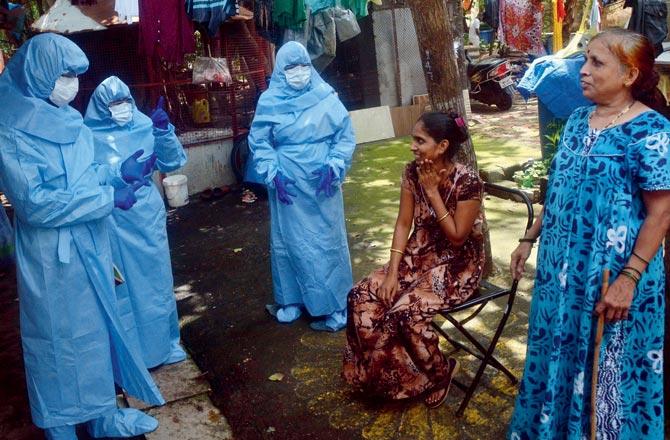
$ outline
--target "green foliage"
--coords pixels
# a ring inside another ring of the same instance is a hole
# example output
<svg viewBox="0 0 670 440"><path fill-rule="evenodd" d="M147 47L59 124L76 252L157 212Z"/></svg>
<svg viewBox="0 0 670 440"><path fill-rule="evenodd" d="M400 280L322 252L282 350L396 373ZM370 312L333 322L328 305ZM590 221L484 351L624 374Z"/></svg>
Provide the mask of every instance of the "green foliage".
<svg viewBox="0 0 670 440"><path fill-rule="evenodd" d="M514 173L513 178L519 187L524 188L532 188L539 185L540 179L548 177L550 166L557 149L564 129L565 123L553 122L547 125L549 134L545 135L546 141L544 145L545 157L541 160L535 160L529 163L525 168Z"/></svg>

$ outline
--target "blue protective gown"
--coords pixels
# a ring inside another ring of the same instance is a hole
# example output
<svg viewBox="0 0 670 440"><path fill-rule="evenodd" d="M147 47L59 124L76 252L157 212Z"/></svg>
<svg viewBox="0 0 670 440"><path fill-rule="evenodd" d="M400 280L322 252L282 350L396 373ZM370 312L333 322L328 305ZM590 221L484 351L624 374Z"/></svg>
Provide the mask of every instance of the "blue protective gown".
<svg viewBox="0 0 670 440"><path fill-rule="evenodd" d="M180 337L166 224L166 210L158 190L153 183L136 191L137 202L129 211L114 210L108 220L114 261L125 278L125 282L116 288L122 319L128 333L139 342L145 364L150 368L184 359L185 355L179 343ZM93 93L86 112L84 122L93 132L95 143L95 161L113 167L126 159L139 149L144 149L144 158L155 152L157 156L156 168L165 173L181 167L186 163L186 155L170 123L167 129L154 128L151 119L138 110L127 86L118 78L113 76L103 81ZM133 120L121 127L111 119L109 103L124 99L130 100L133 106Z"/></svg>
<svg viewBox="0 0 670 440"><path fill-rule="evenodd" d="M105 167L93 167L93 139L80 114L69 106L57 108L46 101L58 77L67 72L81 74L88 68L88 61L83 52L67 38L51 34L41 34L26 42L12 58L0 78L0 184L15 209L17 277L20 306L20 323L28 392L34 423L43 428L79 423L116 410L114 379L131 394L153 404L164 404L163 399L144 366L138 350L130 343L117 314L110 247L106 219L113 210L113 187L101 184L110 178Z"/></svg>
<svg viewBox="0 0 670 440"><path fill-rule="evenodd" d="M352 285L352 276L345 224L342 193L339 183L335 195L329 199L322 192L317 198L315 194L319 177L311 174L327 163L334 171L338 182L342 182L350 165L355 143L350 117L332 88L312 69L311 82L305 89L298 91L291 88L286 81L284 70L287 65L298 63L310 64L310 58L305 48L298 43L289 42L279 50L269 88L260 98L249 136L249 144L255 169L268 187L271 216L271 263L275 301L281 306L296 304L303 305L312 316L330 315L345 309L347 294ZM278 172L296 181L296 196L291 206L279 203L272 180Z"/></svg>

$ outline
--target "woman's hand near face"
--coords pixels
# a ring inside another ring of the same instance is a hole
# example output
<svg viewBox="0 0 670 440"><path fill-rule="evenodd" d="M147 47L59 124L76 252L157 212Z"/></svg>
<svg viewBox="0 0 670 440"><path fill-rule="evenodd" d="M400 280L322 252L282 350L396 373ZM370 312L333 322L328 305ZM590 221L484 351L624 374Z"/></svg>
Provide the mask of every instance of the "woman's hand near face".
<svg viewBox="0 0 670 440"><path fill-rule="evenodd" d="M443 176L446 172L445 168L438 170L432 161L428 159L418 162L418 168L419 182L420 184L426 192L436 192L438 189Z"/></svg>

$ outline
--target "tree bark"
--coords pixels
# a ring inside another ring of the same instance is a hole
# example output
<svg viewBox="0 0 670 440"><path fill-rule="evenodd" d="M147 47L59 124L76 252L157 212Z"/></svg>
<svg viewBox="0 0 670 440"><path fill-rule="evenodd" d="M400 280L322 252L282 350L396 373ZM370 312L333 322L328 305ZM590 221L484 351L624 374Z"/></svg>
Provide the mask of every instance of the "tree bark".
<svg viewBox="0 0 670 440"><path fill-rule="evenodd" d="M407 5L411 10L418 40L420 53L428 91L433 110L444 111L452 109L465 116L465 105L463 97L464 82L466 67L462 44L463 26L463 15L460 0L407 0ZM462 150L463 156L458 158L463 162L476 168L476 159L472 145L469 141ZM454 47L454 42L458 43L458 51Z"/></svg>

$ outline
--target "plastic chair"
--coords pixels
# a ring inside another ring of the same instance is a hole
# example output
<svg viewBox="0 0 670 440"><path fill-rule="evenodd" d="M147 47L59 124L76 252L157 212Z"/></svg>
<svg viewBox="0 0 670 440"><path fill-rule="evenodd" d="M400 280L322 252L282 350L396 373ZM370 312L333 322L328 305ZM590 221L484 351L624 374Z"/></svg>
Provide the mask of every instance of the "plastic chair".
<svg viewBox="0 0 670 440"><path fill-rule="evenodd" d="M471 383L467 385L455 380L452 382L457 386L465 391L465 396L456 413L458 417L462 416L468 404L476 390L487 366L493 367L506 375L513 385L519 381L494 355L495 348L511 313L517 292L518 280L514 280L510 286L497 286L483 279L478 291L462 304L440 311L437 315L443 317L471 343L472 347L455 340L442 329L441 325L434 321L432 325L457 351L463 350L476 357L481 362ZM465 324L477 316L489 302L502 297L507 297L507 303L498 322L495 333L486 346L480 342L465 328ZM534 220L534 212L532 203L522 191L490 183L485 183L485 190L489 196L519 201L524 203L527 210L527 217L526 230L530 228ZM473 312L465 318L458 320L451 315L474 308Z"/></svg>

